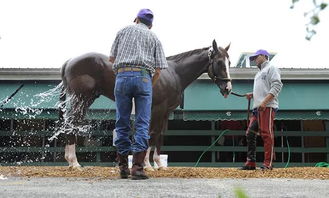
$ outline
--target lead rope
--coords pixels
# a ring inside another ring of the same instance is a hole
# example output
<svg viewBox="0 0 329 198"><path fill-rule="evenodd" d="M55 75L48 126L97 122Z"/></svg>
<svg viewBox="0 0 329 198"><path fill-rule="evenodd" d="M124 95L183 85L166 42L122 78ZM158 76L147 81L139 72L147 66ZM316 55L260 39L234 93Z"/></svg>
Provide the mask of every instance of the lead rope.
<svg viewBox="0 0 329 198"><path fill-rule="evenodd" d="M249 125L249 121L250 117L249 119L250 113L250 106L251 100L249 97L248 101L247 114L247 128ZM231 94L239 97L245 97L246 95L247 94L242 94L244 95L236 93L232 91L231 90Z"/></svg>

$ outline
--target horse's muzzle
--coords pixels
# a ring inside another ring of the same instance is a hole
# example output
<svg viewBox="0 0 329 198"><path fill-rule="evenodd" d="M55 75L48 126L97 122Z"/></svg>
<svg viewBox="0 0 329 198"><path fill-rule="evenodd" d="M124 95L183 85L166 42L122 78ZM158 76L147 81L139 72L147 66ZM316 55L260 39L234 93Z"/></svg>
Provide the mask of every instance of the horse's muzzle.
<svg viewBox="0 0 329 198"><path fill-rule="evenodd" d="M232 89L232 85L230 81L223 83L219 86L220 88L220 93L225 97L223 98L227 98L230 93L231 93Z"/></svg>

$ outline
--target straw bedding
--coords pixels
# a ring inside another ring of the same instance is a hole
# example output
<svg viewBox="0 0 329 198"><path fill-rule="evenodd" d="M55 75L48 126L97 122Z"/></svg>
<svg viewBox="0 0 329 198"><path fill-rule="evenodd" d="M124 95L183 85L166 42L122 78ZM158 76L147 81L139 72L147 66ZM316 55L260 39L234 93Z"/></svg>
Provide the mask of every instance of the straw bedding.
<svg viewBox="0 0 329 198"><path fill-rule="evenodd" d="M152 171L146 172L152 178L290 178L313 179L329 179L329 168L311 167L276 168L270 171L255 170L251 171L246 171L238 170L235 168L202 168L180 167L170 167L166 169L168 170ZM70 169L67 167L39 166L4 166L0 168L0 174L8 177L12 176L27 177L70 177L91 178L112 179L116 179L119 175L117 167L84 167L80 170L74 169Z"/></svg>

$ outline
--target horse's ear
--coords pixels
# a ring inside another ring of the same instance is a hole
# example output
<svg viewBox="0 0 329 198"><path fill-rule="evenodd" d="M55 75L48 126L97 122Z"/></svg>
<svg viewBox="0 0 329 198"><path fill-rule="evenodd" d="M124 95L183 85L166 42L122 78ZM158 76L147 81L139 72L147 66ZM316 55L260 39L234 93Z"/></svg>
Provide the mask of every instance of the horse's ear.
<svg viewBox="0 0 329 198"><path fill-rule="evenodd" d="M215 40L214 38L212 45L213 48L217 55L218 52L219 54L219 52L216 41Z"/></svg>
<svg viewBox="0 0 329 198"><path fill-rule="evenodd" d="M225 47L225 51L226 50L228 53L229 47L230 49L231 41L227 47Z"/></svg>

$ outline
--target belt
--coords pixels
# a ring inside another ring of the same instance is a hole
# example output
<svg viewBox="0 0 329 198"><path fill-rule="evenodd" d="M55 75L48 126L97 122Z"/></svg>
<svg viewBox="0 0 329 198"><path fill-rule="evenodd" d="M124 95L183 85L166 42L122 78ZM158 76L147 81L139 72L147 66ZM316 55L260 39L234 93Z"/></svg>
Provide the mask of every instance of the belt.
<svg viewBox="0 0 329 198"><path fill-rule="evenodd" d="M120 68L116 71L119 73L129 71L142 71L142 69L141 68L127 67L123 67L125 68Z"/></svg>

